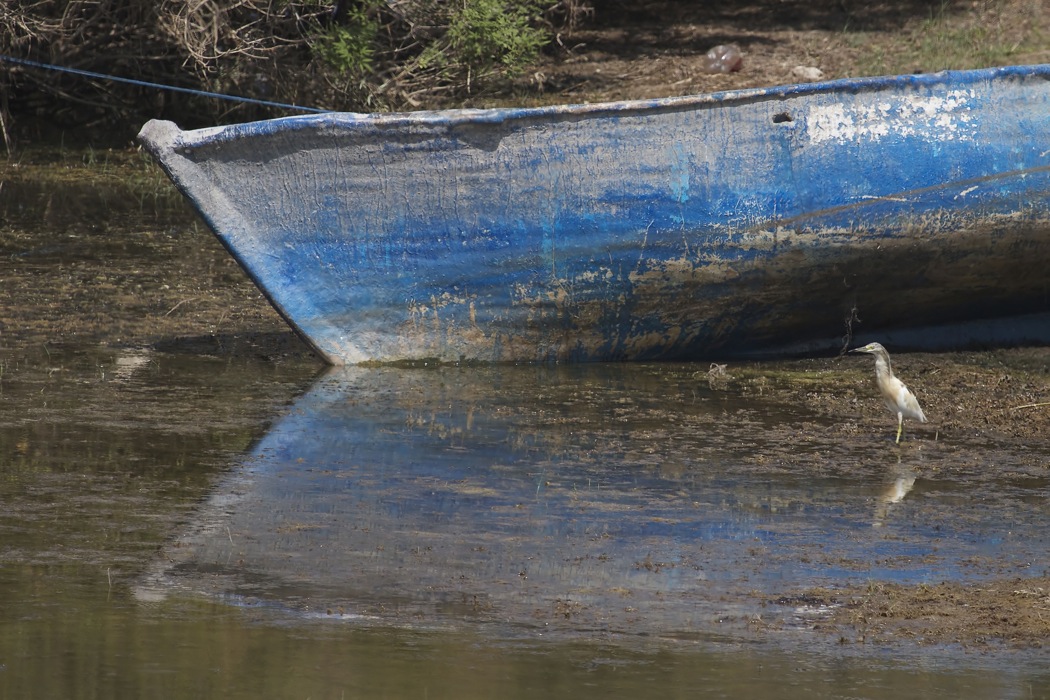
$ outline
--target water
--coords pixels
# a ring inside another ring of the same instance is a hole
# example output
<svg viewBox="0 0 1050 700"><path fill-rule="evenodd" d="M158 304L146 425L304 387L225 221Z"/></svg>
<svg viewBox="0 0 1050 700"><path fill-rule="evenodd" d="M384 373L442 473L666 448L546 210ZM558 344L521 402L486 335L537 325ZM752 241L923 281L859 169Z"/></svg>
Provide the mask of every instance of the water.
<svg viewBox="0 0 1050 700"><path fill-rule="evenodd" d="M844 440L829 418L806 406L707 382L706 367L683 365L323 370L283 327L190 214L157 183L130 184L142 165L80 167L92 184L63 199L67 182L7 170L0 194L0 278L8 282L0 348L0 697L579 697L774 697L1029 698L1050 694L1050 666L1038 651L865 645L814 631L822 611L789 598L804 588L882 581L925 583L1045 574L1045 456L1040 445L943 444L926 437L898 451L877 438ZM991 474L979 466L992 452L1001 469Z"/></svg>

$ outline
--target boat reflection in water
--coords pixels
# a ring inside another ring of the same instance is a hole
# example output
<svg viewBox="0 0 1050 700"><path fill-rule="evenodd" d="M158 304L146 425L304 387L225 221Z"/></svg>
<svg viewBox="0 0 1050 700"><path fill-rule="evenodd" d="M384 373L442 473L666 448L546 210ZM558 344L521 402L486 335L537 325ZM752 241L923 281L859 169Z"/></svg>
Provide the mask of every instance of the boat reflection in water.
<svg viewBox="0 0 1050 700"><path fill-rule="evenodd" d="M884 445L843 446L839 432L798 428L820 418L735 392L712 389L693 365L588 365L567 367L347 368L333 370L288 409L240 466L222 479L192 525L166 548L136 590L140 599L200 594L289 615L416 625L500 624L500 628L676 635L726 632L734 619L744 625L773 596L799 586L876 579L907 581L952 577L954 546L901 503L881 528L872 528L872 506L897 467L896 451ZM921 560L936 536L942 563ZM967 543L959 542L959 557L974 553Z"/></svg>

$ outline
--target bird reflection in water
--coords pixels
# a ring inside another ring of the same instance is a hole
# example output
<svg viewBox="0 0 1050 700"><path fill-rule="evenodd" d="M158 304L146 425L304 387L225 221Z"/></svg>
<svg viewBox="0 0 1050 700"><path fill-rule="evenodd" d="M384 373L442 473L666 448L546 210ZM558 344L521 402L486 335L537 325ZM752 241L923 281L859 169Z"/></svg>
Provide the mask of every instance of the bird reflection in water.
<svg viewBox="0 0 1050 700"><path fill-rule="evenodd" d="M892 506L903 501L906 495L913 489L917 476L913 470L902 466L898 456L898 463L892 470L891 477L895 478L881 493L877 502L873 518L872 527L879 528L885 524Z"/></svg>

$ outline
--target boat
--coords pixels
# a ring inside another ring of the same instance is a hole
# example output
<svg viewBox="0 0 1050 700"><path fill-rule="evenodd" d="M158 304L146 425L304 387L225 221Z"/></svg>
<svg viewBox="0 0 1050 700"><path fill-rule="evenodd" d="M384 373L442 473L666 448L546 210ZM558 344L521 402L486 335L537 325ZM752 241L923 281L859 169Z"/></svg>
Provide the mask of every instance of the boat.
<svg viewBox="0 0 1050 700"><path fill-rule="evenodd" d="M848 341L859 328L879 338L894 330L937 339L936 327L1050 311L1050 64L844 80L650 100L559 106L376 114L324 113L191 130L157 119L144 124L139 138L282 316L322 357L332 364L593 361L723 358Z"/></svg>

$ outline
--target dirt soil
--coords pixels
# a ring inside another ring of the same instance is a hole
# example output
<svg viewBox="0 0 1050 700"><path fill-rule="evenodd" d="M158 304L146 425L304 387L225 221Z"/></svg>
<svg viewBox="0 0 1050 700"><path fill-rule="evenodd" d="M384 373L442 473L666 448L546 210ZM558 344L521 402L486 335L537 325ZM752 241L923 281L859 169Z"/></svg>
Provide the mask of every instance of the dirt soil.
<svg viewBox="0 0 1050 700"><path fill-rule="evenodd" d="M919 0L885 0L869 3L813 3L806 0L759 0L721 3L649 0L641 2L595 2L594 16L575 31L557 37L562 49L550 56L520 81L521 92L512 97L479 96L473 104L538 102L543 103L586 102L665 97L831 79L1050 62L1050 12L1045 0L946 0L937 4ZM733 44L743 52L742 69L732 73L710 73L704 56L713 46Z"/></svg>

